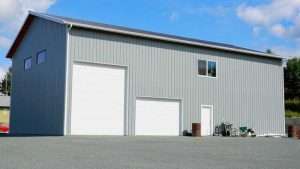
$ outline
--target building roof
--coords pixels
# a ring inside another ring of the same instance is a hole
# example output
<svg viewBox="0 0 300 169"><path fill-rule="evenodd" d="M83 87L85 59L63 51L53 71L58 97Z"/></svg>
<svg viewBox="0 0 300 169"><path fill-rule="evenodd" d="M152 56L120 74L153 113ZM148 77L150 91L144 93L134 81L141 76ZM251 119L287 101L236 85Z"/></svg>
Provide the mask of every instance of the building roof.
<svg viewBox="0 0 300 169"><path fill-rule="evenodd" d="M0 107L10 107L10 96L1 96L0 94Z"/></svg>
<svg viewBox="0 0 300 169"><path fill-rule="evenodd" d="M220 50L240 53L252 55L272 58L283 59L284 57L255 50L245 48L233 45L202 40L184 37L173 35L153 32L136 29L119 26L112 25L101 23L81 20L77 19L53 15L42 13L33 12L29 12L29 14L16 38L8 52L6 56L8 58L12 58L22 40L34 17L37 17L52 21L61 24L67 25L89 29L99 30L103 31L110 32L132 36L158 40L171 42L202 47L207 48L211 48Z"/></svg>

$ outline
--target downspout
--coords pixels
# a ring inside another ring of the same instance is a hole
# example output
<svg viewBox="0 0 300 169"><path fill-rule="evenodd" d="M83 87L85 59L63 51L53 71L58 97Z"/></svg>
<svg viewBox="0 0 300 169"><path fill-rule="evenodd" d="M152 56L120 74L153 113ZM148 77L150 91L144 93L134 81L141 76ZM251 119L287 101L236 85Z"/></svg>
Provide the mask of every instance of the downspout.
<svg viewBox="0 0 300 169"><path fill-rule="evenodd" d="M65 72L65 89L64 106L64 119L63 124L64 122L64 128L63 135L69 135L70 133L70 108L70 79L71 81L70 74L70 62L71 60L69 54L69 42L70 40L69 35L71 30L73 26L72 24L67 24L66 27L66 50L65 57L66 55Z"/></svg>
<svg viewBox="0 0 300 169"><path fill-rule="evenodd" d="M283 67L282 72L283 76L281 76L282 80L282 91L283 107L283 129L282 133L283 131L282 135L284 136L286 135L285 133L286 129L285 120L285 72L284 70L287 65L288 59L282 59L282 69Z"/></svg>

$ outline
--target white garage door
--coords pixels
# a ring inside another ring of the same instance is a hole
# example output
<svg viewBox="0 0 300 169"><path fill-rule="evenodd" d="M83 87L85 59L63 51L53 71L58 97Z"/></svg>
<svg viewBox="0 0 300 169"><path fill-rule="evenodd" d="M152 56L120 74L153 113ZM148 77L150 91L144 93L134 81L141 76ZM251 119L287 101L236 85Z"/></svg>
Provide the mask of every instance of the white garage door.
<svg viewBox="0 0 300 169"><path fill-rule="evenodd" d="M125 87L125 70L120 68L97 66L92 65L74 64L73 69L72 97L71 130L71 134L76 135L124 135L124 109Z"/></svg>
<svg viewBox="0 0 300 169"><path fill-rule="evenodd" d="M178 136L180 131L179 132L180 120L180 102L178 101L162 100L148 100L140 99L136 101L136 109L135 130L135 134L138 135L155 135L174 136Z"/></svg>

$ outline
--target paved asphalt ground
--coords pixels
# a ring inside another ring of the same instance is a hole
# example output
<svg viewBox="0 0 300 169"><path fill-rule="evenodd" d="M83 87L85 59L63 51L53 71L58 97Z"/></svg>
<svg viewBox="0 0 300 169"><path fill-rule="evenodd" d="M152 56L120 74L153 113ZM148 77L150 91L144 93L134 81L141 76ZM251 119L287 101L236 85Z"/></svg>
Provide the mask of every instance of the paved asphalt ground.
<svg viewBox="0 0 300 169"><path fill-rule="evenodd" d="M210 137L202 138L180 137L130 137L86 136L69 136L65 137L0 137L0 169L226 169L300 169L300 140L284 138L232 138Z"/></svg>

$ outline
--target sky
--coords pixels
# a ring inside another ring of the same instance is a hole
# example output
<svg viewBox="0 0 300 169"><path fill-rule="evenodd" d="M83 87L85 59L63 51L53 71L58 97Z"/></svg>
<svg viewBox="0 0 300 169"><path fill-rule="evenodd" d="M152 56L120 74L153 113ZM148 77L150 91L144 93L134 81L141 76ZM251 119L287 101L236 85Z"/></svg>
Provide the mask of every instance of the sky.
<svg viewBox="0 0 300 169"><path fill-rule="evenodd" d="M0 80L11 64L10 60L5 58L7 52L28 13L28 10L47 13L116 25L182 36L211 41L227 43L256 50L265 51L270 48L274 53L286 56L300 56L300 0L219 0L217 1L207 0L130 0L126 1L122 0L0 0Z"/></svg>

